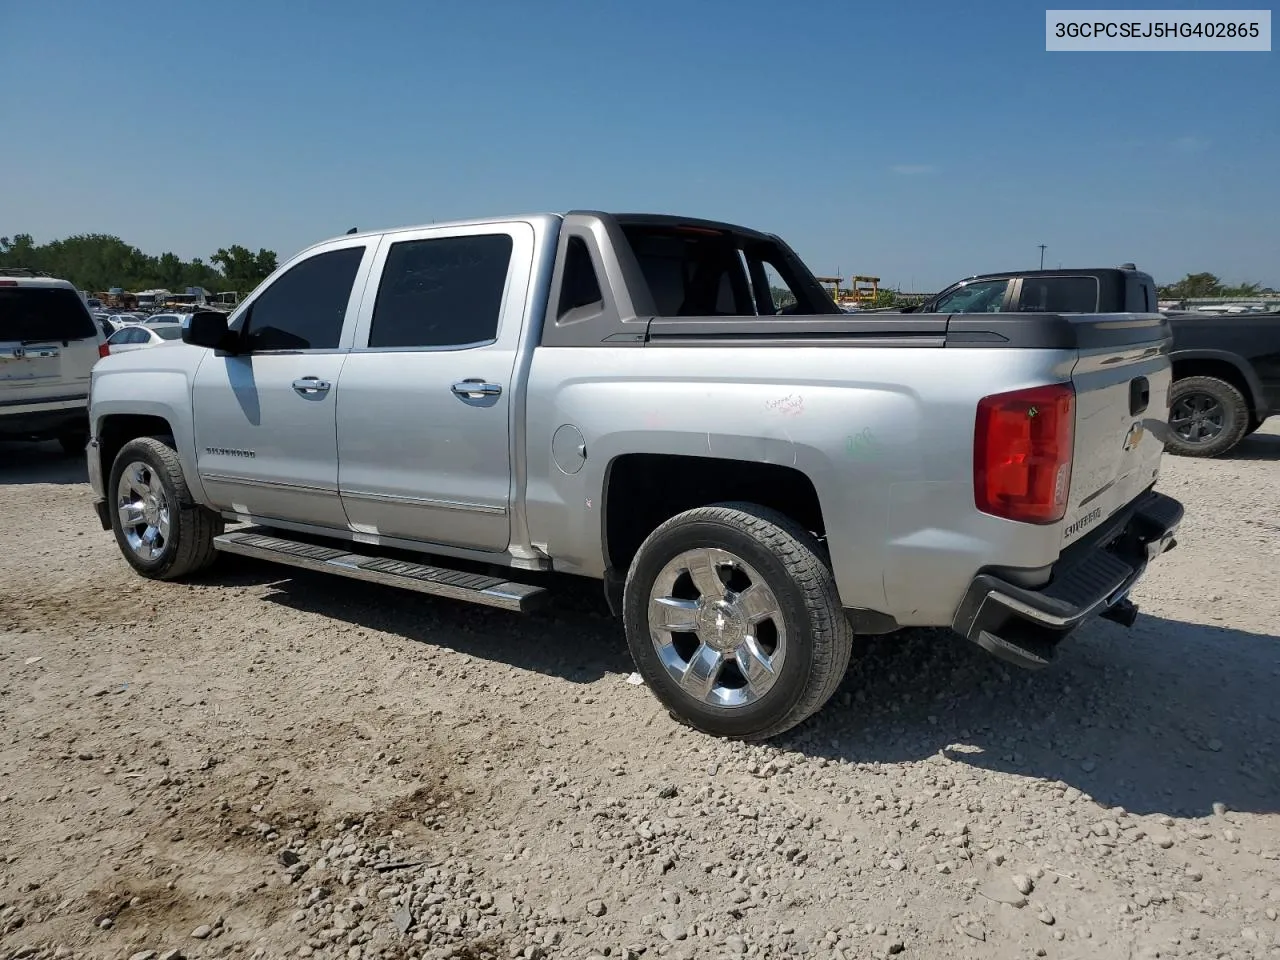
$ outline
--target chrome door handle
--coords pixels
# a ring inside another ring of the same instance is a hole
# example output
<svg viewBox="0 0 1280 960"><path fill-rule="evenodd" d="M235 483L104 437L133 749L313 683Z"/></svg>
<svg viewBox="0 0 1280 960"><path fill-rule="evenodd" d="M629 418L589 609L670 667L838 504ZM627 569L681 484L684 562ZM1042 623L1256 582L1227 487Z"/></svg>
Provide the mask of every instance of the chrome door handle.
<svg viewBox="0 0 1280 960"><path fill-rule="evenodd" d="M311 396L325 393L329 390L331 386L330 382L313 377L304 377L293 381L292 386L294 390L303 395Z"/></svg>
<svg viewBox="0 0 1280 960"><path fill-rule="evenodd" d="M469 399L479 399L485 397L496 397L502 393L502 385L488 382L478 379L468 379L453 384L451 390L455 395Z"/></svg>

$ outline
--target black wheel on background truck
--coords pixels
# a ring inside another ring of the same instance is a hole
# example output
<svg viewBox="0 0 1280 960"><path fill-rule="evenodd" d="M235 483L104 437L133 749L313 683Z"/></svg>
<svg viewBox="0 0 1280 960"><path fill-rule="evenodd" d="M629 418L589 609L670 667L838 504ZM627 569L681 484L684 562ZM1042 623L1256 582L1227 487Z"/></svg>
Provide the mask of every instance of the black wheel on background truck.
<svg viewBox="0 0 1280 960"><path fill-rule="evenodd" d="M105 492L116 539L125 558L142 575L153 579L168 580L182 577L208 567L216 557L212 540L223 532L224 522L219 515L194 502L187 485L176 452L167 442L154 437L142 437L129 442L119 452L113 462Z"/></svg>
<svg viewBox="0 0 1280 960"><path fill-rule="evenodd" d="M659 700L682 722L712 735L763 741L804 721L831 697L846 672L853 644L853 630L840 602L831 569L818 540L786 516L756 504L723 503L684 512L663 523L644 541L631 564L624 590L624 620L630 651L638 671Z"/></svg>
<svg viewBox="0 0 1280 960"><path fill-rule="evenodd" d="M1251 418L1244 396L1234 385L1215 377L1193 376L1174 381L1170 389L1169 437L1165 448L1177 455L1192 457L1214 457L1224 454L1236 446L1246 434Z"/></svg>

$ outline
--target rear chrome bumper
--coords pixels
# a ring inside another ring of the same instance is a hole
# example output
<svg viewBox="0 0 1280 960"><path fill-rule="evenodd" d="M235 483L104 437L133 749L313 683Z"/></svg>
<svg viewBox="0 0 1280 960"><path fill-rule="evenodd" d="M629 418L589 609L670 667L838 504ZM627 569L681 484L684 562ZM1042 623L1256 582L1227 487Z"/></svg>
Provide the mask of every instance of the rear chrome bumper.
<svg viewBox="0 0 1280 960"><path fill-rule="evenodd" d="M1176 545L1176 533L1183 516L1182 504L1170 497L1150 490L1095 536L1068 549L1055 565L1049 583L1038 589L1021 588L992 573L981 573L974 578L954 617L952 628L991 653L1016 665L1034 669L1046 666L1052 659L1057 643L1082 623L1094 616L1102 616L1128 626L1135 620L1137 608L1127 598L1128 592L1144 573L1149 562Z"/></svg>

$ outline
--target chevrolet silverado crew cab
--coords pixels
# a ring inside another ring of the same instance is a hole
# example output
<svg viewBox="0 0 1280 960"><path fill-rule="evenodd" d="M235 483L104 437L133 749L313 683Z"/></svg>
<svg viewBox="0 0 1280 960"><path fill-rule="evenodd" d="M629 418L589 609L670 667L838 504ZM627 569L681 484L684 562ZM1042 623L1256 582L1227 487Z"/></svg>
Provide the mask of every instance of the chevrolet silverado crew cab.
<svg viewBox="0 0 1280 960"><path fill-rule="evenodd" d="M106 353L105 340L76 287L68 281L41 276L28 271L8 270L0 274L0 440L58 441L67 453L82 454L89 434L87 411L90 373L95 363Z"/></svg>
<svg viewBox="0 0 1280 960"><path fill-rule="evenodd" d="M855 634L944 624L998 656L1030 668L1046 665L1062 637L1095 614L1129 624L1137 611L1126 595L1152 558L1171 546L1183 509L1156 490L1170 376L1168 319L1156 313L1062 315L1041 313L843 315L789 246L775 236L728 224L666 216L572 212L346 235L310 248L284 264L232 314L194 313L179 344L107 357L94 368L88 462L100 520L138 573L161 580L194 574L223 552L520 611L532 608L564 575L596 579L622 622L637 670L673 715L702 730L731 737L765 739L797 724L830 698L845 673Z"/></svg>

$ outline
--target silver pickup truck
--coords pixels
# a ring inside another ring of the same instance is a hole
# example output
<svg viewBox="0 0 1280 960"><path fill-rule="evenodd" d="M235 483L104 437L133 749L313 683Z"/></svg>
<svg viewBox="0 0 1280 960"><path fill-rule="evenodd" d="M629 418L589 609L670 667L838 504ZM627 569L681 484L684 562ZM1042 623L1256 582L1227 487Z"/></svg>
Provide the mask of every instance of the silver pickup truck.
<svg viewBox="0 0 1280 960"><path fill-rule="evenodd" d="M1030 668L1046 665L1062 637L1094 614L1131 624L1137 609L1125 596L1151 559L1173 545L1182 506L1156 491L1170 378L1168 321L1158 314L842 314L792 250L775 236L728 224L667 216L574 212L352 234L317 245L286 262L231 315L195 313L178 343L104 359L93 369L88 460L99 517L137 572L159 580L190 576L222 551L517 611L531 610L563 574L600 580L642 677L677 718L713 734L757 740L781 733L819 709L844 676L856 634L944 624L1002 658Z"/></svg>

